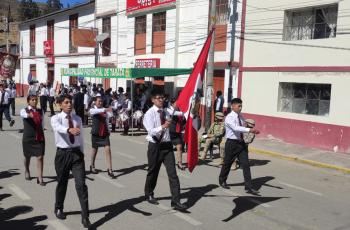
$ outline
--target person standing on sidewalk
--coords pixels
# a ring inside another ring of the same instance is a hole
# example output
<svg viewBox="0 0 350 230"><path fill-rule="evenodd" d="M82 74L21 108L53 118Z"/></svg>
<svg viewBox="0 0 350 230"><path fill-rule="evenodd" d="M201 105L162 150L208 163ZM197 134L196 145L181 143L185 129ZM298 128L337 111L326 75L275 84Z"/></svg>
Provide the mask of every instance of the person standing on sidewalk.
<svg viewBox="0 0 350 230"><path fill-rule="evenodd" d="M182 211L186 210L188 207L180 202L180 185L175 166L175 159L173 149L173 145L170 139L169 129L171 122L170 115L167 110L163 109L164 95L160 90L153 90L151 94L153 105L146 113L144 117L143 124L148 133L146 139L148 142L147 159L148 157L148 170L144 190L146 199L149 203L157 205L158 201L154 197L154 190L156 186L159 172L162 163L164 163L167 173L169 181L172 199L171 200L171 206L175 209Z"/></svg>
<svg viewBox="0 0 350 230"><path fill-rule="evenodd" d="M3 130L2 126L3 114L5 114L6 121L7 119L11 128L14 124L16 122L12 119L11 119L9 111L9 97L10 97L9 93L5 90L5 86L4 83L0 82L0 131L4 131Z"/></svg>
<svg viewBox="0 0 350 230"><path fill-rule="evenodd" d="M226 182L229 173L232 165L236 158L238 157L243 172L246 192L252 194L257 195L259 192L253 188L251 181L251 175L248 154L248 145L244 142L243 133L249 133L258 134L260 133L257 129L253 128L248 128L244 126L245 121L241 115L242 105L242 100L239 98L234 98L231 102L231 107L232 111L228 114L225 120L226 138L224 162L222 166L221 171L219 177L219 183L222 188L229 189L229 187Z"/></svg>
<svg viewBox="0 0 350 230"><path fill-rule="evenodd" d="M88 191L85 181L86 174L85 174L84 149L84 140L82 132L82 121L80 117L72 113L73 106L72 103L72 97L66 93L58 97L57 101L62 111L51 118L51 125L53 129L55 138L55 144L57 148L55 159L55 168L57 176L56 197L54 213L58 219L65 219L66 217L63 211L64 204L70 172L71 170L75 181L75 185L82 211L82 223L85 228L89 228L91 224L89 220Z"/></svg>
<svg viewBox="0 0 350 230"><path fill-rule="evenodd" d="M46 87L42 82L40 85L39 97L40 95L40 106L44 113L45 114L47 110L47 94L48 96Z"/></svg>
<svg viewBox="0 0 350 230"><path fill-rule="evenodd" d="M50 112L50 116L54 116L55 114L54 108L55 96L55 89L52 85L51 83L48 87L48 97Z"/></svg>
<svg viewBox="0 0 350 230"><path fill-rule="evenodd" d="M8 85L8 90L7 90L9 94L9 108L10 106L9 110L11 107L11 112L12 116L15 116L15 105L16 91L16 87L14 83L12 83Z"/></svg>
<svg viewBox="0 0 350 230"><path fill-rule="evenodd" d="M95 161L97 153L99 147L105 147L105 153L107 164L107 173L112 179L115 178L112 167L112 161L110 143L110 138L109 121L112 116L112 108L103 108L103 101L102 97L98 96L95 102L95 107L90 109L90 114L92 118L92 127L91 132L92 148L91 159L90 172L97 175L98 171L95 168Z"/></svg>

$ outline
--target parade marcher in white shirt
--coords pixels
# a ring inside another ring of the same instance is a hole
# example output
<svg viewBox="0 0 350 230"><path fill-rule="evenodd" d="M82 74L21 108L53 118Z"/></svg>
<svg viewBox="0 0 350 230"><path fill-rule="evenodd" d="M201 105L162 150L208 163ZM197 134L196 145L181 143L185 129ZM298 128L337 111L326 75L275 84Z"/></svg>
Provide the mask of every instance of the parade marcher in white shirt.
<svg viewBox="0 0 350 230"><path fill-rule="evenodd" d="M25 177L26 180L31 180L29 168L30 162L30 158L35 156L37 159L37 172L38 170L37 184L40 184L41 186L45 186L45 182L43 180L43 165L45 150L45 140L43 127L44 127L43 123L44 115L41 109L37 109L38 98L37 95L28 95L27 100L28 106L20 111L20 115L23 119L23 126L24 124L22 143L23 151L24 155Z"/></svg>
<svg viewBox="0 0 350 230"><path fill-rule="evenodd" d="M3 114L5 114L5 119L9 121L10 128L11 127L14 125L15 121L11 119L9 111L9 98L10 96L8 92L6 90L5 92L5 87L4 83L0 83L0 131L4 130L3 129L2 126Z"/></svg>
<svg viewBox="0 0 350 230"><path fill-rule="evenodd" d="M16 85L14 84L9 84L8 90L9 96L9 105L11 108L11 112L12 116L15 116L15 107L16 91Z"/></svg>
<svg viewBox="0 0 350 230"><path fill-rule="evenodd" d="M124 130L122 134L127 136L128 134L130 119L132 107L132 103L130 99L130 95L127 93L125 93L125 99L122 105L122 113L125 113L129 118L124 121L123 124Z"/></svg>
<svg viewBox="0 0 350 230"><path fill-rule="evenodd" d="M243 137L243 133L248 133L248 132L256 134L260 133L257 129L253 128L247 128L244 124L244 120L240 114L242 109L242 100L239 98L234 98L231 102L231 107L232 111L227 116L225 120L225 126L226 130L225 135L227 140L225 144L225 152L224 161L219 177L219 182L220 186L226 189L230 189L229 188L226 182L229 173L232 165L236 158L238 157L243 172L245 184L245 188L246 192L252 194L257 195L259 192L253 188L251 181L251 175L248 154L248 145L245 144Z"/></svg>
<svg viewBox="0 0 350 230"><path fill-rule="evenodd" d="M47 110L47 97L48 93L46 87L42 82L40 85L40 95L39 93L40 99L40 106L42 110L43 110L45 114Z"/></svg>
<svg viewBox="0 0 350 230"><path fill-rule="evenodd" d="M176 99L174 98L170 100L170 105L167 109L167 111L171 114L172 118L172 122L169 128L171 141L176 148L176 164L177 168L181 170L185 170L185 168L182 163L182 155L184 142L183 139L183 133L184 127L186 123L186 120L183 113L176 107Z"/></svg>
<svg viewBox="0 0 350 230"><path fill-rule="evenodd" d="M153 105L146 113L143 122L143 124L148 133L146 138L148 142L147 159L148 157L148 170L145 185L145 198L149 203L157 205L158 201L154 197L154 190L156 186L159 172L162 163L164 163L168 176L172 198L171 201L171 206L178 210L182 211L187 209L187 206L180 202L180 185L175 166L175 161L173 149L173 146L170 139L169 127L171 123L170 115L167 111L163 109L164 94L159 91L155 90L151 93Z"/></svg>
<svg viewBox="0 0 350 230"><path fill-rule="evenodd" d="M58 97L57 101L62 111L51 118L51 125L53 129L55 138L55 142L57 149L55 160L55 167L58 183L56 189L55 216L59 219L65 219L66 217L63 211L69 176L71 170L75 180L75 185L82 211L82 223L85 228L89 228L91 224L89 220L88 191L85 181L85 177L84 146L84 141L82 131L82 122L80 117L72 113L73 106L72 103L72 96L65 94Z"/></svg>
<svg viewBox="0 0 350 230"><path fill-rule="evenodd" d="M107 164L107 173L111 178L115 178L112 167L112 161L111 154L110 141L109 137L110 135L109 124L109 120L112 116L112 108L103 108L103 101L102 97L96 97L95 108L90 108L90 114L92 118L92 126L91 133L92 147L91 160L90 171L95 174L99 172L95 168L95 161L97 153L99 147L105 147L105 152Z"/></svg>
<svg viewBox="0 0 350 230"><path fill-rule="evenodd" d="M54 108L55 96L55 89L52 85L51 83L48 87L48 97L50 112L50 116L54 116L55 114Z"/></svg>

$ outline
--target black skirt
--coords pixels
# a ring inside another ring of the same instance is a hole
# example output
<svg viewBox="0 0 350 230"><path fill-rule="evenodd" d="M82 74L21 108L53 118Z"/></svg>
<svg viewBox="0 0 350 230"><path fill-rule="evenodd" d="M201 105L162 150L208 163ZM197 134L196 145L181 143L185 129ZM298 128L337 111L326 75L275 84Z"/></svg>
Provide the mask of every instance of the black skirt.
<svg viewBox="0 0 350 230"><path fill-rule="evenodd" d="M173 145L183 144L183 138L181 133L170 133L170 138Z"/></svg>
<svg viewBox="0 0 350 230"><path fill-rule="evenodd" d="M34 139L25 139L27 140L22 140L22 144L24 156L27 157L34 157L43 156L45 153L45 141L37 141Z"/></svg>
<svg viewBox="0 0 350 230"><path fill-rule="evenodd" d="M91 135L92 147L92 148L96 148L101 147L110 146L110 140L109 135L105 137L101 137L96 135Z"/></svg>

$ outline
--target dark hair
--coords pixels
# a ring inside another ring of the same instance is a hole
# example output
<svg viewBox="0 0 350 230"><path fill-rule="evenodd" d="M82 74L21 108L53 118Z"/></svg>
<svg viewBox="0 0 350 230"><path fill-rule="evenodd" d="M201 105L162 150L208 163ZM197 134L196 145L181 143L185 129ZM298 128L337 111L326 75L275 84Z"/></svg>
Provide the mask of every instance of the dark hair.
<svg viewBox="0 0 350 230"><path fill-rule="evenodd" d="M94 101L98 101L96 100L101 99L103 102L103 100L102 96L96 96L95 98L94 96Z"/></svg>
<svg viewBox="0 0 350 230"><path fill-rule="evenodd" d="M164 96L164 92L162 90L158 89L153 89L151 92L151 96L152 98L158 96Z"/></svg>
<svg viewBox="0 0 350 230"><path fill-rule="evenodd" d="M60 104L66 99L68 99L72 101L72 96L68 94L63 94L57 97L57 103Z"/></svg>
<svg viewBox="0 0 350 230"><path fill-rule="evenodd" d="M170 103L173 104L175 103L177 99L175 98L171 98Z"/></svg>
<svg viewBox="0 0 350 230"><path fill-rule="evenodd" d="M217 90L216 96L221 96L222 95L222 91L220 89L218 92Z"/></svg>
<svg viewBox="0 0 350 230"><path fill-rule="evenodd" d="M33 94L29 94L27 97L27 103L30 103L28 102L32 99L30 98L36 97L37 99L38 96Z"/></svg>
<svg viewBox="0 0 350 230"><path fill-rule="evenodd" d="M231 104L242 104L242 100L239 98L234 98L231 100Z"/></svg>

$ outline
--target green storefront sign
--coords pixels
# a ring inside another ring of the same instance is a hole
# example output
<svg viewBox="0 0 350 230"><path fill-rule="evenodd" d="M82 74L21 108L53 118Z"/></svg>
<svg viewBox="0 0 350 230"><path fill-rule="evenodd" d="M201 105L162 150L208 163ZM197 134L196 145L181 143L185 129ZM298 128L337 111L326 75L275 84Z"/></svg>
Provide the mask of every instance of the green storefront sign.
<svg viewBox="0 0 350 230"><path fill-rule="evenodd" d="M174 69L170 68L110 68L99 67L95 68L61 68L61 76L75 76L85 77L108 78L132 78L153 77L164 76L164 77L168 76L187 75L191 73L193 69L178 68Z"/></svg>

